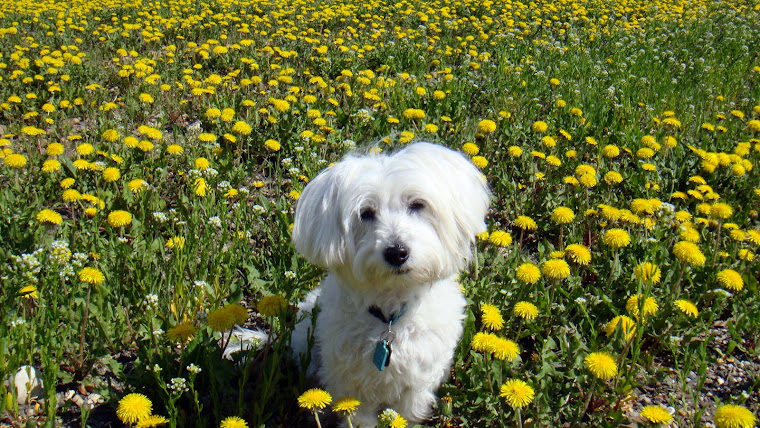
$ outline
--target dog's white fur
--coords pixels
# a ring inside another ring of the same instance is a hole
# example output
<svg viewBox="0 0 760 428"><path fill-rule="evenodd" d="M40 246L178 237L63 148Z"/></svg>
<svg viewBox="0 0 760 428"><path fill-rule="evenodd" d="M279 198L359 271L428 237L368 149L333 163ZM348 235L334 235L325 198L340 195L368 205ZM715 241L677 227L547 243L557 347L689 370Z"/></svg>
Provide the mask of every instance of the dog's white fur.
<svg viewBox="0 0 760 428"><path fill-rule="evenodd" d="M489 205L490 195L483 175L461 154L445 147L428 143L415 143L391 155L349 156L321 173L306 186L298 202L292 238L295 248L312 263L327 268L329 273L320 286L309 294L299 307L301 314L311 314L315 304L319 309L315 325L311 370L334 399L352 395L362 402L354 421L363 427L376 426L378 412L391 407L408 420L418 422L430 417L437 389L448 374L456 345L461 336L465 304L456 276L469 262L476 234L485 230L484 218ZM405 304L407 309L392 328L395 335L389 367L380 372L373 363L375 346L389 326L368 312L371 305L379 307L385 316L399 312ZM292 342L295 354L307 352L307 332L313 327L308 315L295 329ZM400 259L385 260L386 247L403 246L408 257L399 267Z"/></svg>

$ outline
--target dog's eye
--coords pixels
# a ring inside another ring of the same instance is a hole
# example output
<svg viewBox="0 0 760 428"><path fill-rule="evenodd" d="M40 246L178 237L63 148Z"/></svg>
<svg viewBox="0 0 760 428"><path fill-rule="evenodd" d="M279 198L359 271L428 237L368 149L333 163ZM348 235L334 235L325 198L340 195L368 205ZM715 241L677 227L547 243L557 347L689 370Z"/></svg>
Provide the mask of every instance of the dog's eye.
<svg viewBox="0 0 760 428"><path fill-rule="evenodd" d="M424 202L419 200L416 200L409 204L409 210L412 212L417 212L422 211L425 207L426 206Z"/></svg>
<svg viewBox="0 0 760 428"><path fill-rule="evenodd" d="M361 221L365 222L374 220L376 214L374 209L370 208L363 208L360 212L360 217Z"/></svg>

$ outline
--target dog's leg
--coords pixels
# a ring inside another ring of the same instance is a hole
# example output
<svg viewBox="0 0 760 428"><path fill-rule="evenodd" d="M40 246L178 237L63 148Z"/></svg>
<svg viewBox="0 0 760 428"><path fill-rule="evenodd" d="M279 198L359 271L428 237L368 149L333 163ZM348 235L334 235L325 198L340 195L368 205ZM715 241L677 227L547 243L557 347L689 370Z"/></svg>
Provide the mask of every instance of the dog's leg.
<svg viewBox="0 0 760 428"><path fill-rule="evenodd" d="M413 389L404 393L399 401L400 403L399 408L395 409L404 417L413 422L420 422L429 418L432 413L432 408L436 400L434 393L426 389Z"/></svg>

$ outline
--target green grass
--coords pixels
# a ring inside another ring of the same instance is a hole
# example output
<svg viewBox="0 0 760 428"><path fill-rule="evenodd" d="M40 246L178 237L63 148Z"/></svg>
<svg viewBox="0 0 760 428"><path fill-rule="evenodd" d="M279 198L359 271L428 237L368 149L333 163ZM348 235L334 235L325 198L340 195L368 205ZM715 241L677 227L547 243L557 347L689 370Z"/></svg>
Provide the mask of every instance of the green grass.
<svg viewBox="0 0 760 428"><path fill-rule="evenodd" d="M145 394L172 426L217 426L225 417L239 415L251 426L296 426L312 417L297 407L296 398L310 386L287 354L294 315L260 316L256 305L265 296L281 296L293 307L325 274L295 254L289 239L297 195L315 174L355 148L393 150L411 141L430 140L459 150L468 142L476 144L494 199L488 218L489 231L509 231L513 243L503 246L479 239L476 264L460 278L470 306L463 336L433 424L444 426L513 426L517 419L535 426L619 426L639 414L643 400L636 392L674 376L684 391L661 405L675 407L678 425L697 426L714 419L715 405L739 404L758 414L757 380L715 397L709 407L698 405L708 370L725 359L756 360L760 351L758 286L760 118L759 8L756 2L502 2L292 2L249 1L140 3L102 0L73 2L0 2L0 317L0 378L6 379L25 364L40 368L45 385L44 404L30 414L16 402L15 390L0 382L0 422L86 425L91 412L68 401L56 407L56 393L82 388L105 397L91 418L114 418L119 400L131 391ZM221 359L220 333L210 327L206 317L228 304L241 302L250 309L248 321L270 329L275 341L232 362ZM479 310L483 303L498 307L506 325L494 334L519 344L520 357L508 362L471 348L474 334L485 331ZM634 335L604 331L609 320L627 314L626 300L639 294L655 298L659 311L638 321ZM569 261L569 277L527 284L517 279L516 267L559 257ZM536 392L533 402L518 412L498 396L501 385L509 378L525 380ZM593 351L614 356L619 374L609 381L596 380L583 361ZM673 249L687 228L706 258L703 266L691 266L675 257ZM625 229L632 242L618 251L603 243L606 230ZM735 270L743 279L743 289L725 293L718 272ZM662 271L657 283L639 280L633 269L647 261ZM584 266L562 252L571 243L588 247L592 260ZM511 312L519 300L536 304L539 315L523 321ZM712 344L715 322L725 323L731 337L726 349ZM564 226L552 221L551 212L560 205L574 210L575 220ZM110 226L107 215L118 209L130 213L133 221L125 227ZM681 298L695 303L700 315L690 318L673 304ZM184 324L196 329L190 340L173 340L172 328ZM78 273L87 266L103 272L104 281L84 282ZM60 213L61 224L44 224L37 219L43 208ZM536 221L536 231L522 231L514 222L522 214ZM589 184L576 168L588 164L597 183ZM63 178L85 198L64 197ZM477 131L481 119L496 122L494 133ZM732 216L720 219L715 203L729 204ZM649 146L655 154L650 160L637 159L639 149ZM407 119L405 109L423 109L423 119ZM619 147L620 155L611 159L602 153L607 145ZM121 177L110 183L102 172L116 167ZM605 174L619 172L623 182L608 185ZM60 161L59 170L43 172L44 161ZM62 143L63 154L48 155L51 143ZM129 190L138 178L148 183L141 191ZM171 390L172 380L181 378L187 388ZM532 130L536 120L548 124L544 133ZM13 154L21 154L27 163L15 168ZM691 371L697 374L697 384L686 384ZM279 142L279 150L266 147L266 140Z"/></svg>

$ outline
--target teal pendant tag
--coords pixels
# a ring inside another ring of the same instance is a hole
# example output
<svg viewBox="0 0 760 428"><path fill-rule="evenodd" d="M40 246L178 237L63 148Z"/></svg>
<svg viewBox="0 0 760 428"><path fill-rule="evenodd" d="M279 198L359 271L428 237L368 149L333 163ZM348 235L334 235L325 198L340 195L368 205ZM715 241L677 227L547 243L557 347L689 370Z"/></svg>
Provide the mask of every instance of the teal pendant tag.
<svg viewBox="0 0 760 428"><path fill-rule="evenodd" d="M383 371L386 366L387 368L390 362L391 352L391 348L390 343L386 340L382 340L377 343L373 359L373 362L378 369L378 370Z"/></svg>

